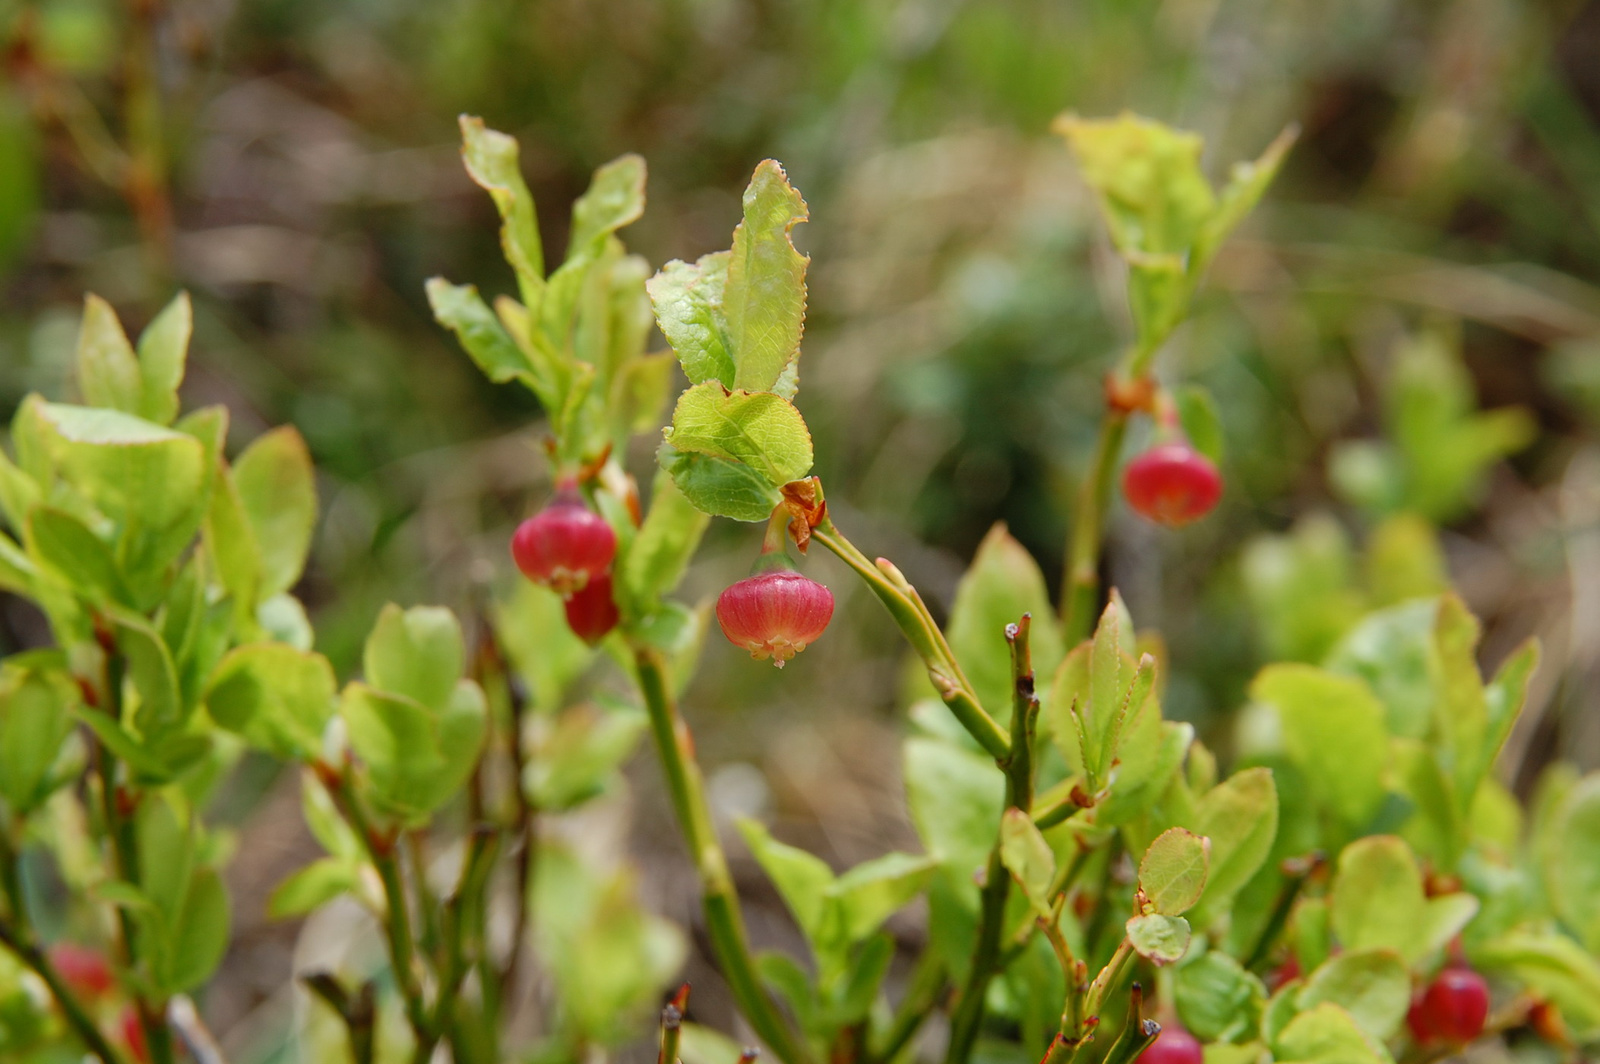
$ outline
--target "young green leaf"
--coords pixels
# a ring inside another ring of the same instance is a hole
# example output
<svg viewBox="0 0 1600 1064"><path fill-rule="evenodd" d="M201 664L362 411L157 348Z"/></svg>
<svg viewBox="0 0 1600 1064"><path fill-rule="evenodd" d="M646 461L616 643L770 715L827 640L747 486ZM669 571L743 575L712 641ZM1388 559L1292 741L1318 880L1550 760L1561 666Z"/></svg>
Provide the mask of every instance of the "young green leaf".
<svg viewBox="0 0 1600 1064"><path fill-rule="evenodd" d="M781 165L771 159L759 164L743 196L743 220L735 230L728 265L723 307L735 365L734 389L752 392L772 392L786 368L798 358L806 301L805 272L809 259L795 251L789 235L793 227L808 218L806 203L789 183Z"/></svg>
<svg viewBox="0 0 1600 1064"><path fill-rule="evenodd" d="M709 522L707 514L694 506L666 470L660 470L654 479L649 509L639 530L626 552L617 562L617 579L636 603L649 603L676 588Z"/></svg>
<svg viewBox="0 0 1600 1064"><path fill-rule="evenodd" d="M977 894L972 876L985 865L994 839L995 825L1001 816L1004 798L1004 777L996 771L992 760L953 744L935 739L913 738L902 747L909 811L928 852L941 859L952 886L958 887L961 898L976 908Z"/></svg>
<svg viewBox="0 0 1600 1064"><path fill-rule="evenodd" d="M1574 787L1553 817L1550 832L1553 844L1543 848L1543 873L1547 892L1556 914L1591 951L1600 954L1600 908L1593 903L1600 897L1600 774L1590 774Z"/></svg>
<svg viewBox="0 0 1600 1064"><path fill-rule="evenodd" d="M1298 138L1299 127L1292 124L1284 129L1256 160L1235 163L1218 199L1215 210L1202 224L1196 238L1189 269L1191 274L1197 274L1205 270L1226 238L1253 209L1275 177L1290 149Z"/></svg>
<svg viewBox="0 0 1600 1064"><path fill-rule="evenodd" d="M868 938L893 913L906 905L924 889L939 862L930 856L891 852L857 865L838 876L826 889L827 903L837 914L824 920L824 927L831 931L837 927L838 942L852 945Z"/></svg>
<svg viewBox="0 0 1600 1064"><path fill-rule="evenodd" d="M1175 963L1185 955L1191 941L1191 929L1187 921L1180 916L1152 913L1131 918L1126 923L1127 936L1135 951L1157 966Z"/></svg>
<svg viewBox="0 0 1600 1064"><path fill-rule="evenodd" d="M1173 973L1174 1003L1182 1023L1194 1035L1206 1043L1229 1040L1254 1030L1266 999L1265 989L1258 978L1244 969L1237 960L1218 950L1211 950L1177 967Z"/></svg>
<svg viewBox="0 0 1600 1064"><path fill-rule="evenodd" d="M672 425L665 433L666 441L679 453L689 452L744 463L776 487L803 477L810 471L813 460L811 436L801 415L787 400L767 392L727 391L715 381L693 386L682 394L674 412Z"/></svg>
<svg viewBox="0 0 1600 1064"><path fill-rule="evenodd" d="M1205 887L1210 860L1210 840L1175 826L1162 833L1148 847L1139 865L1139 886L1155 913L1175 916L1189 909L1198 901Z"/></svg>
<svg viewBox="0 0 1600 1064"><path fill-rule="evenodd" d="M1388 950L1349 950L1331 959L1311 973L1296 1000L1300 1011L1307 1011L1327 1001L1346 1010L1359 1027L1373 1039L1383 1041L1397 1032L1410 1004L1411 978L1406 965L1398 953Z"/></svg>
<svg viewBox="0 0 1600 1064"><path fill-rule="evenodd" d="M64 661L20 653L0 663L0 795L12 809L24 817L38 807L55 788L69 781L51 773L61 755L62 746L75 725L71 710L81 701L77 689L65 671Z"/></svg>
<svg viewBox="0 0 1600 1064"><path fill-rule="evenodd" d="M1348 827L1359 830L1369 824L1384 796L1383 776L1389 748L1383 724L1384 709L1363 682L1302 665L1272 665L1261 671L1250 688L1251 698L1277 707L1288 752L1309 780L1320 801L1333 810Z"/></svg>
<svg viewBox="0 0 1600 1064"><path fill-rule="evenodd" d="M141 384L139 405L135 412L146 419L162 425L171 425L177 416L179 408L178 389L184 377L187 353L193 326L191 303L187 292L180 292L151 322L139 338L137 352Z"/></svg>
<svg viewBox="0 0 1600 1064"><path fill-rule="evenodd" d="M1347 1011L1330 1002L1325 1002L1291 1019L1274 1040L1272 1046L1276 1059L1315 1064L1391 1064L1391 1057L1381 1044L1363 1031Z"/></svg>
<svg viewBox="0 0 1600 1064"><path fill-rule="evenodd" d="M208 980L221 961L229 946L230 903L220 878L213 869L203 868L196 871L189 883L182 906L173 924L164 963L157 967L157 982L167 993L179 993L194 989Z"/></svg>
<svg viewBox="0 0 1600 1064"><path fill-rule="evenodd" d="M432 710L442 709L450 698L462 671L465 658L464 641L460 625L453 613L445 607L415 607L405 610L390 602L384 606L365 644L363 666L367 682L381 691L404 695Z"/></svg>
<svg viewBox="0 0 1600 1064"><path fill-rule="evenodd" d="M1031 555L1007 530L1002 522L991 527L958 585L947 628L949 642L983 706L1002 724L1010 717L1013 697L1010 649L1005 637L1005 628L1026 613L1031 615L1029 647L1036 676L1051 676L1062 658L1062 636L1042 573Z"/></svg>
<svg viewBox="0 0 1600 1064"><path fill-rule="evenodd" d="M333 669L325 657L277 643L256 643L235 648L226 655L214 671L204 697L208 711L217 724L244 737L250 744L286 760L311 760L321 753L323 731L335 708L336 684Z"/></svg>
<svg viewBox="0 0 1600 1064"><path fill-rule="evenodd" d="M1239 772L1207 792L1199 801L1191 827L1210 841L1209 862L1202 902L1211 912L1224 908L1265 863L1277 833L1279 806L1276 786L1271 771L1263 767L1254 767Z"/></svg>
<svg viewBox="0 0 1600 1064"><path fill-rule="evenodd" d="M426 293L436 320L455 334L464 349L487 377L497 383L520 379L533 391L548 412L560 411L564 396L563 375L553 359L535 355L538 349L521 305L503 301L499 305L505 308L498 317L484 302L474 285L453 285L436 276L427 282ZM521 325L520 335L510 330L502 321L514 305L517 315L512 319Z"/></svg>
<svg viewBox="0 0 1600 1064"><path fill-rule="evenodd" d="M1019 809L1011 808L1002 817L1000 833L1000 852L1003 863L1023 891L1036 915L1041 918L1050 918L1052 900L1049 896L1049 886L1055 874L1056 864L1053 852L1029 814Z"/></svg>
<svg viewBox="0 0 1600 1064"><path fill-rule="evenodd" d="M312 462L303 438L292 426L283 426L257 437L235 461L232 473L244 514L252 530L261 562L262 580L257 592L261 600L291 589L304 569L316 520L317 503Z"/></svg>
<svg viewBox="0 0 1600 1064"><path fill-rule="evenodd" d="M1208 390L1198 384L1187 384L1177 390L1175 398L1181 425L1185 434L1194 448L1220 467L1224 460L1225 438L1221 419L1215 401Z"/></svg>
<svg viewBox="0 0 1600 1064"><path fill-rule="evenodd" d="M473 181L490 194L502 218L501 241L506 258L516 272L524 303L535 308L544 289L544 263L535 205L520 171L519 150L515 139L503 133L489 129L479 117L463 115L458 119L463 140L462 154L467 170Z"/></svg>
<svg viewBox="0 0 1600 1064"><path fill-rule="evenodd" d="M759 822L742 817L737 823L738 829L758 862L779 890L800 928L810 942L818 942L824 929L823 923L829 889L833 886L835 877L826 863L805 851L779 842L773 838Z"/></svg>
<svg viewBox="0 0 1600 1064"><path fill-rule="evenodd" d="M607 237L642 217L645 201L646 165L643 158L630 152L596 169L588 190L574 203L567 261L571 262L581 257L594 258L599 256Z"/></svg>
<svg viewBox="0 0 1600 1064"><path fill-rule="evenodd" d="M76 355L76 373L80 391L89 406L137 414L142 404L143 388L139 362L115 312L105 300L92 293L86 296Z"/></svg>
<svg viewBox="0 0 1600 1064"><path fill-rule="evenodd" d="M677 260L667 263L646 285L659 327L678 357L690 382L696 384L716 380L731 389L736 378L733 350L722 311L731 253L723 251L702 256L693 265Z"/></svg>

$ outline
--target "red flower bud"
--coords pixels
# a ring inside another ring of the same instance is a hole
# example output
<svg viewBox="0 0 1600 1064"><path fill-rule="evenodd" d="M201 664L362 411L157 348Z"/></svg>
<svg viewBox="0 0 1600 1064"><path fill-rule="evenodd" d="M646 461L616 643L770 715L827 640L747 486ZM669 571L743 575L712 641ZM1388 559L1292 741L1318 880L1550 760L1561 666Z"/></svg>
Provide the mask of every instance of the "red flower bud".
<svg viewBox="0 0 1600 1064"><path fill-rule="evenodd" d="M747 649L755 660L771 659L779 668L821 635L831 618L834 606L833 596L827 587L790 570L778 570L761 573L738 582L725 589L719 597L716 608L719 624L727 638L736 645Z"/></svg>
<svg viewBox="0 0 1600 1064"><path fill-rule="evenodd" d="M584 587L590 579L606 571L616 553L616 534L608 523L585 506L575 491L563 491L540 513L522 523L514 534L511 545L512 555L519 568L531 581L548 585L565 599Z"/></svg>
<svg viewBox="0 0 1600 1064"><path fill-rule="evenodd" d="M1203 1050L1200 1042L1189 1032L1180 1025L1174 1023L1163 1027L1155 1039L1139 1058L1140 1064L1203 1064Z"/></svg>
<svg viewBox="0 0 1600 1064"><path fill-rule="evenodd" d="M1420 1043L1439 1042L1462 1045L1474 1040L1482 1033L1489 1010L1489 996L1487 984L1481 975L1469 968L1454 966L1443 970L1413 1003L1407 1017L1412 1036Z"/></svg>
<svg viewBox="0 0 1600 1064"><path fill-rule="evenodd" d="M619 612L612 595L613 583L610 573L602 573L595 576L581 589L575 592L565 602L566 617L570 628L590 645L595 645L616 626L619 620Z"/></svg>
<svg viewBox="0 0 1600 1064"><path fill-rule="evenodd" d="M111 992L115 985L115 979L109 964L102 954L94 949L71 943L61 942L48 947L47 956L52 966L65 982L78 996L91 998L103 996Z"/></svg>
<svg viewBox="0 0 1600 1064"><path fill-rule="evenodd" d="M1217 504L1222 492L1222 479L1215 465L1186 443L1176 442L1156 446L1134 458L1126 467L1123 480L1124 496L1134 510L1152 521L1171 527L1183 525L1204 516Z"/></svg>

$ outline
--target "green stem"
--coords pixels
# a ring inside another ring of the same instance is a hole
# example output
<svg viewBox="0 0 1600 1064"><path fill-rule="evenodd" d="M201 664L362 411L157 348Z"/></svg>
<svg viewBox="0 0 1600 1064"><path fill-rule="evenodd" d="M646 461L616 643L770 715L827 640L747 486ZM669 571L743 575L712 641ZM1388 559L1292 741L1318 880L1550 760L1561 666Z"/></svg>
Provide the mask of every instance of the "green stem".
<svg viewBox="0 0 1600 1064"><path fill-rule="evenodd" d="M713 948L734 998L756 1032L784 1064L799 1064L810 1058L802 1041L793 1033L762 986L751 953L731 874L715 831L699 768L693 757L692 738L677 709L660 651L639 643L634 648L638 682L646 704L658 752L679 825L700 878L704 913Z"/></svg>
<svg viewBox="0 0 1600 1064"><path fill-rule="evenodd" d="M1100 427L1089 475L1082 481L1067 551L1061 608L1067 647L1071 648L1090 636L1098 612L1099 588L1098 567L1117 463L1130 415L1129 410L1108 401ZM1157 336L1144 338L1124 354L1114 376L1123 382L1137 382L1146 376L1155 355L1170 333L1170 329Z"/></svg>
<svg viewBox="0 0 1600 1064"><path fill-rule="evenodd" d="M105 1064L123 1064L122 1056L107 1041L77 997L64 981L34 939L21 880L19 855L20 849L13 841L13 827L9 820L0 827L0 885L7 903L6 919L0 920L0 941L46 984L69 1026L89 1050Z"/></svg>
<svg viewBox="0 0 1600 1064"><path fill-rule="evenodd" d="M1089 637L1098 612L1099 588L1099 564L1104 526L1109 508L1116 467L1128 421L1128 413L1109 408L1102 421L1090 473L1081 484L1068 551L1063 596L1063 621L1067 647L1075 646Z"/></svg>
<svg viewBox="0 0 1600 1064"><path fill-rule="evenodd" d="M875 565L841 533L830 519L825 518L813 531L812 537L832 551L863 578L887 609L923 661L935 689L956 718L984 749L999 760L1008 757L1010 744L1005 731L982 706L973 687L963 672L942 632L934 621L921 597L898 570L882 558Z"/></svg>
<svg viewBox="0 0 1600 1064"><path fill-rule="evenodd" d="M336 805L354 830L378 873L384 894L384 923L392 967L416 1045L412 1060L427 1062L437 1041L437 1032L432 1029L422 989L415 970L415 949L406 896L395 848L396 840L393 834L379 834L357 795L347 765L343 772L324 765L317 773Z"/></svg>
<svg viewBox="0 0 1600 1064"><path fill-rule="evenodd" d="M970 1058L983 1019L988 985L998 970L1005 912L1011 881L1002 859L998 840L989 857L981 899L978 936L969 977L958 1001L946 1055L947 1064L962 1064ZM1029 645L1031 617L1026 613L1016 624L1007 626L1005 634L1011 650L1014 702L1009 743L1010 753L1001 763L1006 775L1006 808L1030 809L1033 800L1032 747L1039 706L1036 694Z"/></svg>
<svg viewBox="0 0 1600 1064"><path fill-rule="evenodd" d="M94 761L98 769L103 827L110 845L112 877L137 888L142 882L135 822L124 813L117 783L118 761L110 749L96 741ZM152 999L139 992L133 1002L151 1064L174 1064L176 1060L171 1030L166 1018L166 1001ZM97 637L105 654L105 711L114 723L119 723L122 715L122 691L127 665L108 628L101 622L97 627ZM116 912L125 961L133 968L141 961L141 944L137 927L126 908L118 906ZM138 797L135 793L129 800L130 807L136 807Z"/></svg>
<svg viewBox="0 0 1600 1064"><path fill-rule="evenodd" d="M905 1047L937 1005L947 982L943 963L933 948L925 948L918 961L905 995L887 1031L869 1048L863 1059L866 1064L889 1064Z"/></svg>

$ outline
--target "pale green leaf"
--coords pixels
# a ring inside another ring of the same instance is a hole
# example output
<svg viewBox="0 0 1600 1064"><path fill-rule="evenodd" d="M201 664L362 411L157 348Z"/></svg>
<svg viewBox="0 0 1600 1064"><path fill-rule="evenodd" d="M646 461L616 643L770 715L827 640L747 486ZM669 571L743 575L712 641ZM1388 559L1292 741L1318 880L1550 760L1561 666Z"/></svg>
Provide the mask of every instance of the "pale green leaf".
<svg viewBox="0 0 1600 1064"><path fill-rule="evenodd" d="M1000 831L1000 852L1003 863L1023 891L1036 915L1044 919L1050 917L1052 900L1049 896L1049 888L1056 871L1055 857L1048 843L1028 813L1012 807L1003 814Z"/></svg>
<svg viewBox="0 0 1600 1064"><path fill-rule="evenodd" d="M136 412L148 420L164 425L171 425L179 411L178 389L184 377L187 355L193 324L192 308L187 292L180 292L149 324L139 338L137 352L141 383L141 398Z"/></svg>
<svg viewBox="0 0 1600 1064"><path fill-rule="evenodd" d="M1139 886L1156 913L1178 915L1192 907L1200 898L1206 882L1210 856L1210 840L1175 826L1162 833L1148 847L1139 865Z"/></svg>
<svg viewBox="0 0 1600 1064"><path fill-rule="evenodd" d="M728 266L723 303L727 332L735 364L734 388L751 392L771 391L788 365L798 357L805 312L805 274L808 258L795 251L789 235L793 226L808 219L806 204L776 161L766 159L756 169L743 198L743 220L735 231Z"/></svg>
<svg viewBox="0 0 1600 1064"><path fill-rule="evenodd" d="M91 293L86 296L76 355L76 374L79 388L87 405L137 414L142 404L142 383L139 363L115 312L105 300Z"/></svg>
<svg viewBox="0 0 1600 1064"><path fill-rule="evenodd" d="M780 486L804 476L810 471L813 460L811 436L800 413L787 401L769 392L727 392L717 382L708 382L688 388L679 399L666 440L676 451L698 453L743 463L761 474L772 486Z"/></svg>
<svg viewBox="0 0 1600 1064"><path fill-rule="evenodd" d="M544 261L535 206L521 173L517 141L509 135L487 128L480 118L463 114L459 120L463 141L462 154L468 173L476 183L490 194L502 218L501 241L506 258L516 272L525 304L535 305L544 286Z"/></svg>
<svg viewBox="0 0 1600 1064"><path fill-rule="evenodd" d="M252 530L261 561L262 580L257 592L262 600L290 589L298 580L304 568L316 522L317 503L312 462L303 438L292 426L282 426L258 437L234 462L232 473L244 514Z"/></svg>
<svg viewBox="0 0 1600 1064"><path fill-rule="evenodd" d="M1127 936L1136 952L1157 966L1175 963L1183 957L1189 946L1191 938L1190 924L1180 916L1155 913L1131 918L1126 923Z"/></svg>
<svg viewBox="0 0 1600 1064"><path fill-rule="evenodd" d="M596 170L588 190L573 204L572 225L567 256L569 262L581 256L598 256L607 236L641 218L645 203L646 163L642 157L630 153L619 157Z"/></svg>
<svg viewBox="0 0 1600 1064"><path fill-rule="evenodd" d="M1410 1004L1411 979L1405 963L1398 953L1388 950L1348 950L1317 968L1298 992L1297 1005L1302 1012L1329 1001L1346 1010L1359 1027L1372 1038L1382 1042L1397 1032Z"/></svg>
<svg viewBox="0 0 1600 1064"><path fill-rule="evenodd" d="M465 658L464 639L460 625L454 614L447 608L418 606L403 610L392 602L384 606L365 644L363 662L366 682L382 691L404 695L433 710L441 710L450 698L461 675Z"/></svg>
<svg viewBox="0 0 1600 1064"><path fill-rule="evenodd" d="M735 380L735 366L732 346L722 314L723 301L731 252L716 252L702 257L692 265L679 260L670 261L646 284L659 327L673 349L691 382L696 384L716 380L731 389Z"/></svg>
<svg viewBox="0 0 1600 1064"><path fill-rule="evenodd" d="M1390 744L1383 725L1384 709L1363 682L1302 665L1272 665L1261 671L1251 686L1251 698L1278 708L1286 749L1308 779L1320 799L1352 829L1364 828L1376 813L1384 794L1383 775Z"/></svg>
<svg viewBox="0 0 1600 1064"><path fill-rule="evenodd" d="M323 656L279 643L253 643L230 650L214 670L204 697L209 714L218 725L242 736L253 745L286 760L310 760L321 754L323 731L335 708L336 683L332 667Z"/></svg>

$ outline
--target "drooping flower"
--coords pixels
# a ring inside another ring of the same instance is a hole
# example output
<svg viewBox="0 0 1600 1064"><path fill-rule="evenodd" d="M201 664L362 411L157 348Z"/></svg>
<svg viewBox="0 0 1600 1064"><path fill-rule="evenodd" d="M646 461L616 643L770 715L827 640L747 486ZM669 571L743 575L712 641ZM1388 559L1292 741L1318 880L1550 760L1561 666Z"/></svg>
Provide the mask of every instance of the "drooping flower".
<svg viewBox="0 0 1600 1064"><path fill-rule="evenodd" d="M1153 447L1129 461L1123 475L1123 492L1130 506L1146 518L1170 527L1177 527L1198 519L1214 509L1222 493L1222 479L1215 465L1186 442L1169 442Z"/></svg>
<svg viewBox="0 0 1600 1064"><path fill-rule="evenodd" d="M827 587L792 570L778 569L753 575L726 588L718 598L716 612L720 628L731 642L749 651L755 660L771 660L780 668L819 637L828 625L834 609L834 597Z"/></svg>
<svg viewBox="0 0 1600 1064"><path fill-rule="evenodd" d="M564 598L570 598L593 578L606 572L616 554L616 533L603 518L586 507L575 488L569 485L562 488L546 508L520 525L514 533L511 544L512 555L520 570L531 580L549 586Z"/></svg>

